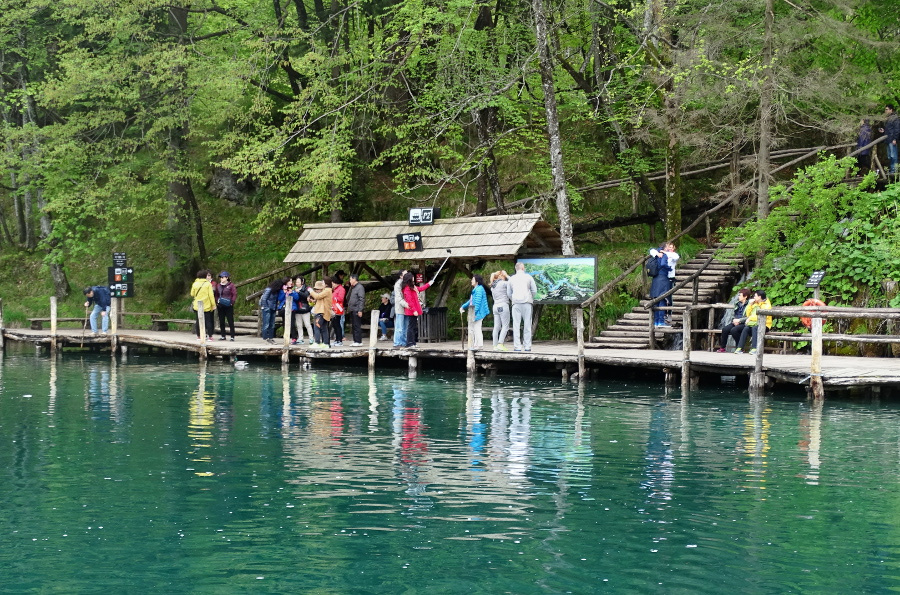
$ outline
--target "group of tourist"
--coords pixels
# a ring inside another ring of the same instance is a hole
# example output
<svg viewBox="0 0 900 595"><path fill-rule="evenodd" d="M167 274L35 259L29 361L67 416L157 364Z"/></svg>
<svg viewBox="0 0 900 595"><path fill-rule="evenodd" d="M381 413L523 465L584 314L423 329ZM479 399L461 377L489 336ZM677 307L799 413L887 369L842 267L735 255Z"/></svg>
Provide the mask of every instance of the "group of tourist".
<svg viewBox="0 0 900 595"><path fill-rule="evenodd" d="M485 286L483 277L478 274L473 275L471 282L472 287L470 298L459 308L462 314L471 306L474 310L474 320L471 337L471 350L483 349L483 321L492 312L494 317L493 338L493 349L506 351L505 341L512 321L514 351L530 352L532 347L532 323L534 298L537 293L536 284L532 276L526 273L524 264L520 262L515 265L515 274L510 277L503 269L490 274L488 286ZM493 307L489 308L487 292L489 288L493 302Z"/></svg>
<svg viewBox="0 0 900 595"><path fill-rule="evenodd" d="M286 322L288 316L293 316L290 332L290 344L303 344L305 330L311 348L326 348L343 345L346 319L350 317L353 346L362 346L362 319L365 308L365 291L356 274L349 275L347 287L343 285L345 273L341 270L331 276L326 276L309 287L304 276L276 279L265 288L259 300L259 306L262 319L262 339L269 343L274 343L275 330L278 317ZM290 297L290 312L287 311L288 297Z"/></svg>
<svg viewBox="0 0 900 595"><path fill-rule="evenodd" d="M226 340L226 323L230 332L230 340L235 341L234 307L237 297L237 290L231 279L230 273L226 271L220 272L217 281L213 279L212 272L207 269L202 269L197 273L190 291L192 299L192 310L199 313L202 309L204 317L204 324L208 340L213 340L213 335L215 331L215 312L218 312L221 340ZM200 335L199 320L194 325L194 332L199 339Z"/></svg>
<svg viewBox="0 0 900 595"><path fill-rule="evenodd" d="M720 336L720 346L717 352L725 354L730 338L734 341L736 347L734 353L740 354L744 352L744 347L749 336L751 340L750 354L756 354L758 347L757 339L759 326L759 314L761 310L771 309L772 306L764 290L758 289L754 291L744 288L737 293L737 302L734 309L732 322L725 325ZM772 317L766 315L764 323L767 329L772 327Z"/></svg>

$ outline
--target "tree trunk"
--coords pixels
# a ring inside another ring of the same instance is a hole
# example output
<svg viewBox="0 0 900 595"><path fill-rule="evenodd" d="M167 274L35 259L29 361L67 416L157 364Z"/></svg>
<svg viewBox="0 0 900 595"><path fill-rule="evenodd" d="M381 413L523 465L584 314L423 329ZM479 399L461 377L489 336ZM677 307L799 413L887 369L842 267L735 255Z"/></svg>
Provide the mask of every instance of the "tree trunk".
<svg viewBox="0 0 900 595"><path fill-rule="evenodd" d="M540 69L550 148L550 160L553 183L553 192L558 213L563 255L575 255L569 200L568 200L562 151L557 106L555 94L553 66L550 53L548 23L543 0L533 0L533 4Z"/></svg>
<svg viewBox="0 0 900 595"><path fill-rule="evenodd" d="M765 11L765 28L763 52L763 84L760 99L760 144L758 154L758 169L759 177L757 197L757 215L759 220L765 219L769 212L770 160L770 149L772 142L773 131L772 120L772 101L774 93L774 75L772 63L773 53L773 41L774 15L773 0L766 0Z"/></svg>
<svg viewBox="0 0 900 595"><path fill-rule="evenodd" d="M194 270L206 261L205 244L203 237L202 221L190 179L186 172L187 138L189 127L187 116L190 100L187 93L187 73L185 67L179 66L174 69L176 83L171 92L179 94L182 113L181 124L170 128L166 139L168 156L166 161L169 178L166 197L169 207L166 228L168 238L167 255L169 275L165 289L165 298L171 301L182 296L194 275ZM183 48L188 42L188 11L181 7L169 7L169 27L172 35ZM199 251L199 259L195 247L194 240Z"/></svg>

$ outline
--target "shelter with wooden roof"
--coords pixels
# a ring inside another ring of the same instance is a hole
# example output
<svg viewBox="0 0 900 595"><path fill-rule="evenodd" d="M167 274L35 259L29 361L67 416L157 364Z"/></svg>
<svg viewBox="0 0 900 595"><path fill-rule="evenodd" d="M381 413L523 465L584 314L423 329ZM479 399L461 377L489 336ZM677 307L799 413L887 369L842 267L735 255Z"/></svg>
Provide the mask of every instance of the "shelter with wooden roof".
<svg viewBox="0 0 900 595"><path fill-rule="evenodd" d="M448 259L435 292L429 291L429 302L440 309L444 305L457 272L472 276L471 264L488 260L514 260L520 257L561 255L562 242L558 231L536 214L515 214L511 215L439 219L428 225L412 225L406 221L306 224L300 236L284 260L285 264L308 263L315 265L310 271L322 268L327 274L330 264L346 263L351 273L366 271L376 283L366 282L367 291L375 287L392 287L395 271L380 273L370 265L376 262L407 262L402 267L417 270L427 277L433 275L444 260ZM398 235L421 233L421 251L400 251ZM446 337L446 329L439 335Z"/></svg>
<svg viewBox="0 0 900 595"><path fill-rule="evenodd" d="M443 260L449 253L453 261L466 261L512 259L522 256L536 256L557 255L561 253L561 239L559 233L549 224L541 220L539 213L448 219L436 219L432 225L412 225L403 221L306 224L299 238L284 260L287 263L351 263L358 262ZM399 252L397 235L421 232L423 246L421 251Z"/></svg>

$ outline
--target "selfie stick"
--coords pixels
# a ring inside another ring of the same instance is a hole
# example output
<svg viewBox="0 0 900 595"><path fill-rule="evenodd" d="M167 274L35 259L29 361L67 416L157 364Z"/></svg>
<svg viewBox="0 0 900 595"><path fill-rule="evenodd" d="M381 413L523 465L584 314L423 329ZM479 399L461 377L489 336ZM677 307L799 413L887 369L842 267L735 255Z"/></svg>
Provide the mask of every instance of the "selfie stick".
<svg viewBox="0 0 900 595"><path fill-rule="evenodd" d="M436 279L437 277L440 273L447 261L450 257L451 253L451 249L446 249L448 254L448 255L443 262L436 273L434 274L433 279Z"/></svg>

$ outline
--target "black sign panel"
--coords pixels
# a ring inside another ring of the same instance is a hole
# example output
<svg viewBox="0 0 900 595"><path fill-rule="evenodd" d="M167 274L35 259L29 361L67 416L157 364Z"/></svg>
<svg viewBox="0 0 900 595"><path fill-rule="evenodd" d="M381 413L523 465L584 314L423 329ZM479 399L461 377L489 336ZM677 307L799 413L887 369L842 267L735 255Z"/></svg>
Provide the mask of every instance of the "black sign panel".
<svg viewBox="0 0 900 595"><path fill-rule="evenodd" d="M825 271L814 271L806 283L806 288L816 288L820 285L823 278L825 274Z"/></svg>
<svg viewBox="0 0 900 595"><path fill-rule="evenodd" d="M423 250L422 235L416 231L404 234L397 234L398 250L401 252L410 252L421 251Z"/></svg>
<svg viewBox="0 0 900 595"><path fill-rule="evenodd" d="M440 218L440 208L434 207L424 207L420 208L410 208L408 220L409 225L432 225L436 219Z"/></svg>
<svg viewBox="0 0 900 595"><path fill-rule="evenodd" d="M108 267L108 284L110 291L112 297L123 297L121 298L133 297L134 293L134 272L133 268L127 267Z"/></svg>
<svg viewBox="0 0 900 595"><path fill-rule="evenodd" d="M123 267L127 266L127 254L123 252L114 252L112 260L114 267Z"/></svg>

